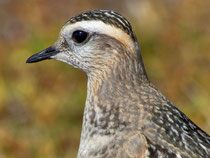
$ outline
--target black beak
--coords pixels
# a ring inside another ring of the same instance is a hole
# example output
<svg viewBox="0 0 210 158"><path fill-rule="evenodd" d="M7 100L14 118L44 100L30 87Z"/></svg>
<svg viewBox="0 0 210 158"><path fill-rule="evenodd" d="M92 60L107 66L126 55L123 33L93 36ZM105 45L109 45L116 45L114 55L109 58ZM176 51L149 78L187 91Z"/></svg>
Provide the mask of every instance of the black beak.
<svg viewBox="0 0 210 158"><path fill-rule="evenodd" d="M27 59L26 63L32 63L41 61L47 59L51 59L51 56L55 55L60 52L53 46L52 46L50 47L49 47L42 51L38 53L33 55Z"/></svg>

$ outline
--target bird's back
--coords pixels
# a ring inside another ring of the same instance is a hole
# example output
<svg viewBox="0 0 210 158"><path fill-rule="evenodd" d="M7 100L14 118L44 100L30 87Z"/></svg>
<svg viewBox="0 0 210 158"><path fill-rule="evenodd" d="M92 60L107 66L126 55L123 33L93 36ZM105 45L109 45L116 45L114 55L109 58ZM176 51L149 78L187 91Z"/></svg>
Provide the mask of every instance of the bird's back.
<svg viewBox="0 0 210 158"><path fill-rule="evenodd" d="M148 124L145 120L138 125L141 126L141 132L145 137L146 141L148 144L148 150L150 157L166 157L199 157L206 158L210 157L210 137L190 120L188 117L177 108L166 98L152 85L147 88L150 89L146 92L148 96L145 100L144 106L144 110L149 116Z"/></svg>

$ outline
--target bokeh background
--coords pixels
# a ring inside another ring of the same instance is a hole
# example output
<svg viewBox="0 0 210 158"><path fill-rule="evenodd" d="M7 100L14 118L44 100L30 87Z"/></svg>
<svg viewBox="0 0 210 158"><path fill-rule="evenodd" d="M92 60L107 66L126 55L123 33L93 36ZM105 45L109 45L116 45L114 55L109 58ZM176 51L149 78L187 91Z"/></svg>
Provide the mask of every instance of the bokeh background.
<svg viewBox="0 0 210 158"><path fill-rule="evenodd" d="M0 0L0 158L72 158L76 157L79 143L83 112L86 95L86 84L87 78L84 73L64 63L56 61L45 61L35 64L26 64L25 61L31 55L40 51L54 43L57 39L61 27L69 18L81 12L93 9L109 9L117 11L126 17L132 24L135 32L141 44L143 58L150 80L180 109L191 119L203 129L210 134L210 22L210 1L204 0L188 0L184 1L180 0L104 0L100 1L96 0L58 0Z"/></svg>

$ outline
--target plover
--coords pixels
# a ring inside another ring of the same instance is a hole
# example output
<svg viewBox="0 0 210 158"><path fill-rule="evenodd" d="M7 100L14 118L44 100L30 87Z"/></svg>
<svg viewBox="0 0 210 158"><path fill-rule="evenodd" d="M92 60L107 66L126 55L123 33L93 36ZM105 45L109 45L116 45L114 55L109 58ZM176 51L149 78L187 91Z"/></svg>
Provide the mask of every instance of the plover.
<svg viewBox="0 0 210 158"><path fill-rule="evenodd" d="M144 158L148 157L153 158L210 158L210 137L190 120L187 116L178 109L149 81L144 67L139 44L130 24L124 17L114 11L104 10L94 10L82 13L72 18L62 27L59 38L54 45L30 57L26 63L31 63L41 61L47 59L54 59L62 61L84 71L88 75L87 96L85 106L80 144L78 154L78 158L85 158L89 157L94 158Z"/></svg>

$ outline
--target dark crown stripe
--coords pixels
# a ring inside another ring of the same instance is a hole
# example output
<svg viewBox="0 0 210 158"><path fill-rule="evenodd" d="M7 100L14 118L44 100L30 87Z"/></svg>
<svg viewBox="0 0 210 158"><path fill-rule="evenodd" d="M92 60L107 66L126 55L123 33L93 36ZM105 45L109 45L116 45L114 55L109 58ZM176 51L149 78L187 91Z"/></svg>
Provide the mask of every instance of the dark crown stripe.
<svg viewBox="0 0 210 158"><path fill-rule="evenodd" d="M132 28L130 24L124 17L117 13L113 11L105 10L92 10L94 11L90 11L82 13L76 16L71 18L67 23L75 23L81 21L98 20L103 21L104 23L112 25L118 28L119 28L125 32L135 41L135 36L132 30Z"/></svg>

